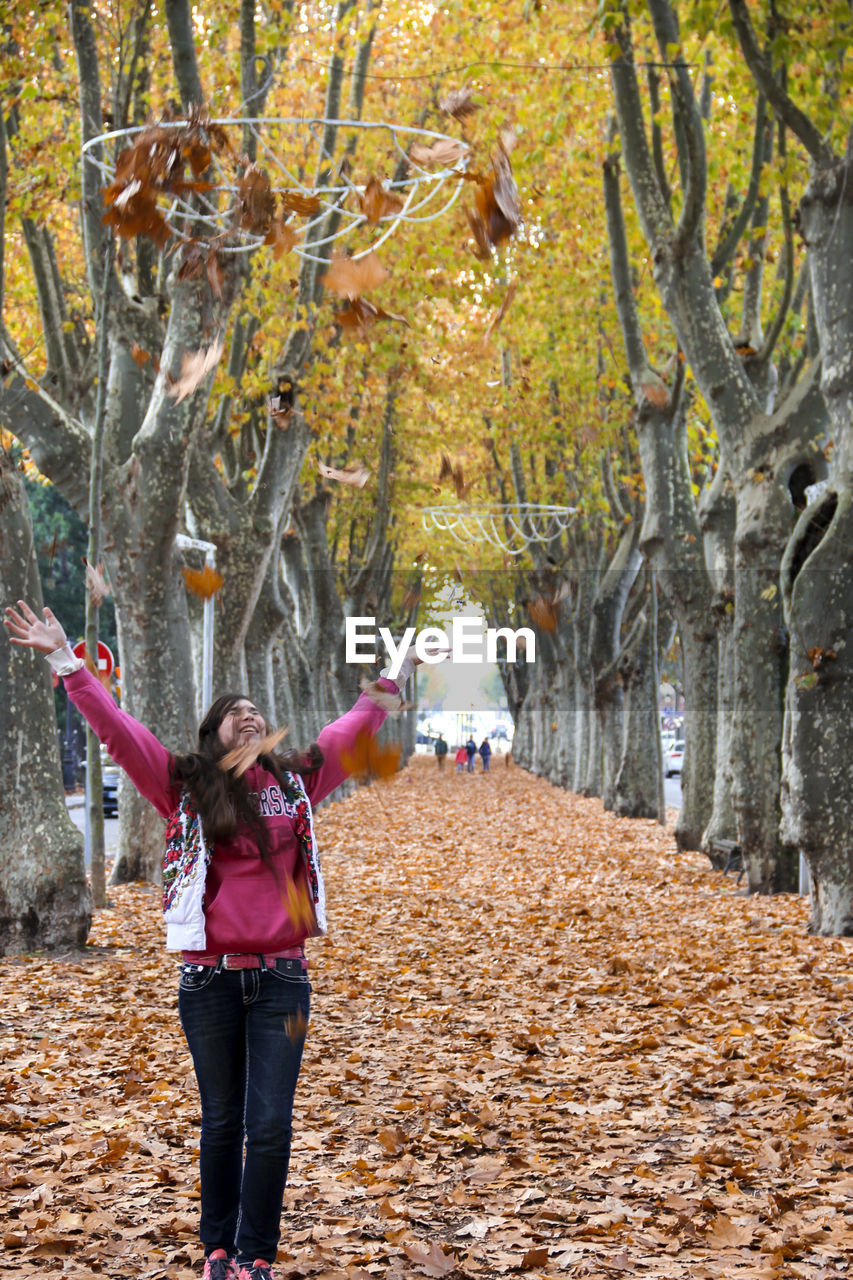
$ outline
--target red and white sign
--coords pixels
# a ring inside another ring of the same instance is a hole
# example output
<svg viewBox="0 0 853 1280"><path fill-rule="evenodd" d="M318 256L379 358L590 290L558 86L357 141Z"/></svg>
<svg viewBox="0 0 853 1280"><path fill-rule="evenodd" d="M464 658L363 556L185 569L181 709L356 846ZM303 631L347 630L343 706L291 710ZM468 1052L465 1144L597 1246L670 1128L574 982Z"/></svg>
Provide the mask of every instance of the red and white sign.
<svg viewBox="0 0 853 1280"><path fill-rule="evenodd" d="M103 641L98 641L98 671L100 676L107 677L111 675L115 666L113 654L107 645ZM74 656L85 659L86 653L86 648L84 640L73 647Z"/></svg>

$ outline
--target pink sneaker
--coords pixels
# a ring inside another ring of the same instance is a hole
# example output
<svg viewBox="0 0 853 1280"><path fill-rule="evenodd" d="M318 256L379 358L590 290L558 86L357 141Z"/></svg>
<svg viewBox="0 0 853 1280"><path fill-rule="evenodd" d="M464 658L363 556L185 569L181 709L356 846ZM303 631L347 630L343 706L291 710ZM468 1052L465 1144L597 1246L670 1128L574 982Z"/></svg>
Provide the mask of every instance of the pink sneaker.
<svg viewBox="0 0 853 1280"><path fill-rule="evenodd" d="M238 1280L275 1280L269 1263L262 1259L256 1259L250 1268L245 1266L242 1267L239 1272Z"/></svg>
<svg viewBox="0 0 853 1280"><path fill-rule="evenodd" d="M238 1269L235 1261L229 1257L225 1249L216 1249L206 1258L202 1280L238 1280Z"/></svg>

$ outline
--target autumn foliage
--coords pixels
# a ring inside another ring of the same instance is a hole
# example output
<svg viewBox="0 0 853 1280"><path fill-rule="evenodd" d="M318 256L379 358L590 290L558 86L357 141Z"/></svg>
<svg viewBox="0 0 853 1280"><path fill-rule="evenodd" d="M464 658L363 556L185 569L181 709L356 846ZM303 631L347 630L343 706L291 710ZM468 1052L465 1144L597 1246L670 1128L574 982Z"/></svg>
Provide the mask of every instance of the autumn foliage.
<svg viewBox="0 0 853 1280"><path fill-rule="evenodd" d="M853 1148L848 1101L851 1054L849 942L807 937L805 899L744 899L698 855L675 854L671 836L652 823L614 819L597 802L569 795L494 758L491 776L438 774L433 760L419 759L381 788L371 787L318 815L332 933L311 945L313 1010L300 1089L279 1267L282 1277L494 1277L499 1275L802 1278L830 1277L853 1245ZM6 1264L23 1280L55 1274L182 1278L200 1267L197 1172L198 1101L176 1011L177 961L164 952L157 889L138 885L115 891L115 906L100 914L86 953L59 961L27 956L8 960L3 970L5 1123L0 1194Z"/></svg>

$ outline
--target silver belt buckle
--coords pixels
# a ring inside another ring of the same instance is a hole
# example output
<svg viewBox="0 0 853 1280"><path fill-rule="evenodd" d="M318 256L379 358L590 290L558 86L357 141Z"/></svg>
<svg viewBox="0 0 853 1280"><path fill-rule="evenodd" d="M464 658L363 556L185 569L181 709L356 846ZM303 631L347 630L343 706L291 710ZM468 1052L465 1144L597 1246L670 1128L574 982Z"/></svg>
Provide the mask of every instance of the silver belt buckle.
<svg viewBox="0 0 853 1280"><path fill-rule="evenodd" d="M228 953L223 955L222 960L222 965L225 970L230 970L231 966L229 962L232 957L237 958L242 953Z"/></svg>

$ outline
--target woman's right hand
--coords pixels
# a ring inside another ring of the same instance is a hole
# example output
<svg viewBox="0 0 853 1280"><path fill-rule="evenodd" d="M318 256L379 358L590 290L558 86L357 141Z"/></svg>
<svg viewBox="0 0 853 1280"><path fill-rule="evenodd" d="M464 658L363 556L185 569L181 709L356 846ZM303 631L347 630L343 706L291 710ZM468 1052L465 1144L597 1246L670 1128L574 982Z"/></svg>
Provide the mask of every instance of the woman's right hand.
<svg viewBox="0 0 853 1280"><path fill-rule="evenodd" d="M25 601L18 600L18 611L10 607L6 608L4 622L9 631L11 643L33 648L44 653L50 653L65 646L67 639L65 631L59 621L48 607L44 607L44 620L40 619Z"/></svg>

